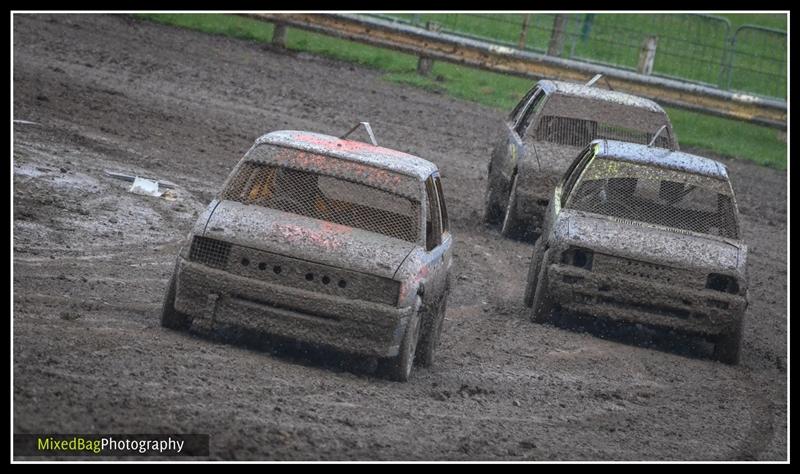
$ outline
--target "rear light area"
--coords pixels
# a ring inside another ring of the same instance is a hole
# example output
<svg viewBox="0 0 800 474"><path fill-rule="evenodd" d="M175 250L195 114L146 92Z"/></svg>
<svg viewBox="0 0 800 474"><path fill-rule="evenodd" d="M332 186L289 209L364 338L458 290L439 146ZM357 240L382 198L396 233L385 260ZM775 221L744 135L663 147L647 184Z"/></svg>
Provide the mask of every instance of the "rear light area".
<svg viewBox="0 0 800 474"><path fill-rule="evenodd" d="M706 282L706 288L717 291L733 294L739 294L740 288L737 279L731 276L716 273L712 273L708 275Z"/></svg>
<svg viewBox="0 0 800 474"><path fill-rule="evenodd" d="M578 247L571 247L561 253L561 263L573 266L587 270L591 270L593 262L594 252L590 250Z"/></svg>

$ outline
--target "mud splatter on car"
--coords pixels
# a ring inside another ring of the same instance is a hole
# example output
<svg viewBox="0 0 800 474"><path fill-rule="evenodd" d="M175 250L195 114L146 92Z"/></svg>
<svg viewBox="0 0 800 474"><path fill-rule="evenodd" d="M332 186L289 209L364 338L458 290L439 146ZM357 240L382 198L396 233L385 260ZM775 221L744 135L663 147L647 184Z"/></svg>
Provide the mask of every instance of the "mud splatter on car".
<svg viewBox="0 0 800 474"><path fill-rule="evenodd" d="M241 327L346 352L378 358L379 371L392 380L407 381L415 361L426 366L432 365L443 321L452 259L452 243L438 169L433 163L411 155L373 145L308 132L283 131L264 134L236 165L219 193L196 222L180 252L162 310L162 324L167 327L208 330L219 324Z"/></svg>
<svg viewBox="0 0 800 474"><path fill-rule="evenodd" d="M662 108L653 101L624 93L601 89L597 87L557 81L541 80L529 91L507 117L500 135L496 141L489 164L484 217L487 223L498 226L506 237L533 242L542 230L543 219L553 188L576 154L593 139L611 139L646 144L654 133L662 127L667 127L660 136L656 145L677 150L678 144L668 116Z"/></svg>
<svg viewBox="0 0 800 474"><path fill-rule="evenodd" d="M709 337L715 344L714 357L728 363L739 363L744 314L747 307L747 247L741 239L736 202L725 166L713 160L661 148L609 140L595 140L577 157L555 189L545 216L544 232L535 244L526 288L525 303L532 308L532 318L539 323L548 320L555 304L564 309L611 319L668 328Z"/></svg>

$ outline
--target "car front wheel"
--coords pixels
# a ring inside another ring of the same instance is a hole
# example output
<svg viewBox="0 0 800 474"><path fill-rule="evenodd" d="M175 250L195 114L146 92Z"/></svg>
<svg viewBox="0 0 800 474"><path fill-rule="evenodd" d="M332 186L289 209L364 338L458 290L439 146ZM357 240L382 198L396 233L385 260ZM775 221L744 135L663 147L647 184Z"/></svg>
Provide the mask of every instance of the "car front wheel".
<svg viewBox="0 0 800 474"><path fill-rule="evenodd" d="M446 311L446 296L443 296L438 303L434 312L427 318L419 344L416 357L419 365L425 367L431 367L434 363L436 351L438 347Z"/></svg>
<svg viewBox="0 0 800 474"><path fill-rule="evenodd" d="M543 245L541 236L534 245L534 248L531 260L529 266L529 270L527 278L524 300L525 305L529 308L533 306L534 293L536 289L541 260L541 249Z"/></svg>
<svg viewBox="0 0 800 474"><path fill-rule="evenodd" d="M176 280L174 272L170 280L162 307L161 325L166 328L178 330L184 330L188 329L191 323L191 319L186 315L174 309L174 304L176 293Z"/></svg>
<svg viewBox="0 0 800 474"><path fill-rule="evenodd" d="M547 273L547 268L543 266L540 270L532 303L531 320L537 323L544 323L549 321L552 309L553 309L553 303L548 292Z"/></svg>
<svg viewBox="0 0 800 474"><path fill-rule="evenodd" d="M414 364L415 355L420 333L420 319L419 314L414 314L410 318L406 332L400 347L400 350L397 356L389 358L380 359L378 363L378 372L388 379L393 381L404 382L408 381Z"/></svg>
<svg viewBox="0 0 800 474"><path fill-rule="evenodd" d="M499 179L493 179L490 175L487 181L487 187L485 199L485 208L484 219L486 223L492 226L496 226L501 224L503 219L506 200L504 200L508 193L506 187L501 183Z"/></svg>
<svg viewBox="0 0 800 474"><path fill-rule="evenodd" d="M740 359L743 332L741 320L734 329L717 337L714 347L714 359L727 364L735 365L739 363Z"/></svg>

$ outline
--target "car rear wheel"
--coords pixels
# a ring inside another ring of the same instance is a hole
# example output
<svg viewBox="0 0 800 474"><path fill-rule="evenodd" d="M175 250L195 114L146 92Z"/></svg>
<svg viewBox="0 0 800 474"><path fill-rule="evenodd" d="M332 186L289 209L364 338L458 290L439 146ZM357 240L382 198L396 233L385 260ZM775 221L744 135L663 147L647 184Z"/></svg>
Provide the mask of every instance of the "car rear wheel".
<svg viewBox="0 0 800 474"><path fill-rule="evenodd" d="M186 315L174 309L174 304L176 293L176 280L174 272L170 279L162 308L161 321L161 325L166 328L178 330L184 330L188 329L191 323L191 319Z"/></svg>
<svg viewBox="0 0 800 474"><path fill-rule="evenodd" d="M378 372L384 377L390 380L401 382L405 382L409 380L413 366L420 333L420 318L417 313L410 318L406 333L401 344L400 350L397 356L390 358L386 358L378 360Z"/></svg>
<svg viewBox="0 0 800 474"><path fill-rule="evenodd" d="M717 337L714 348L714 359L727 364L735 365L739 363L741 350L743 330L741 321L734 327L734 329Z"/></svg>
<svg viewBox="0 0 800 474"><path fill-rule="evenodd" d="M417 351L416 358L419 365L425 367L430 367L434 364L436 351L438 347L446 311L446 296L443 296L438 303L434 312L426 319Z"/></svg>

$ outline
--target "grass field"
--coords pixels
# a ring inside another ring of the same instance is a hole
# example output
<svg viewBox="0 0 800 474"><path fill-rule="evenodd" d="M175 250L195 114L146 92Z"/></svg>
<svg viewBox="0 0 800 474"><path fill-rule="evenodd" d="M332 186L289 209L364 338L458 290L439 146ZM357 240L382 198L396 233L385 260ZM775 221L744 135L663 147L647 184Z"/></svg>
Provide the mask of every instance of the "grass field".
<svg viewBox="0 0 800 474"><path fill-rule="evenodd" d="M503 110L510 110L532 84L530 80L436 61L430 75L424 78L416 74L417 57L411 55L289 28L286 43L288 49L304 51L358 64L382 71L386 80L412 85ZM682 147L702 148L721 155L746 159L774 168L785 169L787 161L786 135L771 128L674 109L667 109ZM139 16L145 19L206 32L262 42L271 41L272 25L258 20L222 14L148 14Z"/></svg>

